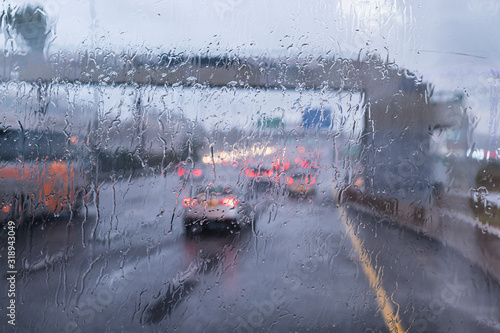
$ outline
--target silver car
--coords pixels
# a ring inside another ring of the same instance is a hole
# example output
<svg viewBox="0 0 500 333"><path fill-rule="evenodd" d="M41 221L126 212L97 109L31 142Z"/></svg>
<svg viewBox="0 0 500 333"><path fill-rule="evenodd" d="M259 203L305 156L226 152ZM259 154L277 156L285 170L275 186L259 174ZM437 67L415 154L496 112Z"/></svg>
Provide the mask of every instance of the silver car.
<svg viewBox="0 0 500 333"><path fill-rule="evenodd" d="M183 198L184 214L184 225L187 234L196 234L206 229L214 229L224 231L235 232L245 227L253 225L253 213L250 205L244 201L242 197L239 193L228 186L215 185L202 186L198 187L193 196Z"/></svg>

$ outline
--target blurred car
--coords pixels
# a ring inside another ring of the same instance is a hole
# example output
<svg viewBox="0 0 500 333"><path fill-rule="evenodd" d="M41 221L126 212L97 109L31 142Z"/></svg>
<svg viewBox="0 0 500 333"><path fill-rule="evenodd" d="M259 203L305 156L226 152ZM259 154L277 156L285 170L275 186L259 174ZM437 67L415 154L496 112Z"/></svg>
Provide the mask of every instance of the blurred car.
<svg viewBox="0 0 500 333"><path fill-rule="evenodd" d="M58 215L64 212L79 210L83 203L83 197L88 191L90 182L87 176L91 160L82 152L77 150L79 140L77 136L68 137L62 132L8 129L0 129L0 225L4 226L7 221L14 220L18 227L24 220L46 214Z"/></svg>
<svg viewBox="0 0 500 333"><path fill-rule="evenodd" d="M299 167L303 169L311 170L312 172L316 172L320 169L319 160L318 158L314 159L308 158L304 158L297 157L295 160L295 168Z"/></svg>
<svg viewBox="0 0 500 333"><path fill-rule="evenodd" d="M272 165L272 169L279 174L287 171L290 167L290 162L288 158L284 157L275 157L272 162L271 165Z"/></svg>
<svg viewBox="0 0 500 333"><path fill-rule="evenodd" d="M317 182L315 174L300 172L294 172L291 176L287 177L285 187L290 196L302 196L306 197L309 196L313 196L316 194L317 186Z"/></svg>
<svg viewBox="0 0 500 333"><path fill-rule="evenodd" d="M242 196L235 190L228 186L215 185L214 184L206 186L199 186L194 195L183 199L184 213L184 223L185 229L188 234L196 234L206 229L214 229L231 231L238 230L246 226L252 226L252 215L251 206L243 200Z"/></svg>
<svg viewBox="0 0 500 333"><path fill-rule="evenodd" d="M248 179L248 189L254 191L265 191L269 189L274 185L275 181L274 172L272 169L263 167L257 167L247 168L245 171L245 175Z"/></svg>
<svg viewBox="0 0 500 333"><path fill-rule="evenodd" d="M176 167L176 172L180 178L180 179L185 181L192 180L195 182L199 183L204 179L205 175L203 169L199 168L192 168L188 166L183 163L179 163Z"/></svg>

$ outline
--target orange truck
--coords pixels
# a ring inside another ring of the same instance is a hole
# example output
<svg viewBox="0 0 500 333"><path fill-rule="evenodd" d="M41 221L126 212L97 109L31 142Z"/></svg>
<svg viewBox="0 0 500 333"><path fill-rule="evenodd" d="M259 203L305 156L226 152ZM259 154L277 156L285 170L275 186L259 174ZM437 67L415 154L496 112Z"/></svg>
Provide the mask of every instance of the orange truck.
<svg viewBox="0 0 500 333"><path fill-rule="evenodd" d="M14 129L0 129L0 225L3 226L12 219L18 226L25 220L48 214L58 215L64 212L80 210L84 196L90 188L88 173L90 169L90 160L80 148L79 143L79 138L75 136L68 136L64 133L34 130L29 131Z"/></svg>

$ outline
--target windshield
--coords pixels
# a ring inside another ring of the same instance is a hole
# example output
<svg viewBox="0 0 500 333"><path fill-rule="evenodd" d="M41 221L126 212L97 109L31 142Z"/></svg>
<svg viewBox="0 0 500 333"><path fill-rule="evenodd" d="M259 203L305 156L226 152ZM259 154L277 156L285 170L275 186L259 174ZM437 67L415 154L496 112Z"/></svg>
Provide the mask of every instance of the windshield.
<svg viewBox="0 0 500 333"><path fill-rule="evenodd" d="M4 130L0 132L0 159L3 161L12 161L17 159L21 159L25 161L44 160L54 160L63 159L68 153L69 140L64 133L39 132L35 131L26 132L11 130Z"/></svg>
<svg viewBox="0 0 500 333"><path fill-rule="evenodd" d="M500 147L499 143L500 105L500 2L495 0L415 1L391 0L272 1L86 0L4 0L0 6L0 264L0 316L0 331L43 332L500 332Z"/></svg>

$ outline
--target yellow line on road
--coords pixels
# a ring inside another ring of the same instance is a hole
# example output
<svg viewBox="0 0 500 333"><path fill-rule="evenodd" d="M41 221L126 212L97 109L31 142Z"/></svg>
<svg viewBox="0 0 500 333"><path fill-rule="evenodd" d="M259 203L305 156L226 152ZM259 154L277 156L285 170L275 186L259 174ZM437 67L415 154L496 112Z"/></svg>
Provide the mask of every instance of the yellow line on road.
<svg viewBox="0 0 500 333"><path fill-rule="evenodd" d="M340 211L342 220L348 235L358 256L364 273L368 279L371 287L376 293L376 296L378 307L382 314L385 322L390 331L393 332L401 333L405 332L402 326L397 312L394 311L391 301L383 287L380 275L376 271L373 267L370 259L360 240L354 232L346 213L341 206Z"/></svg>

